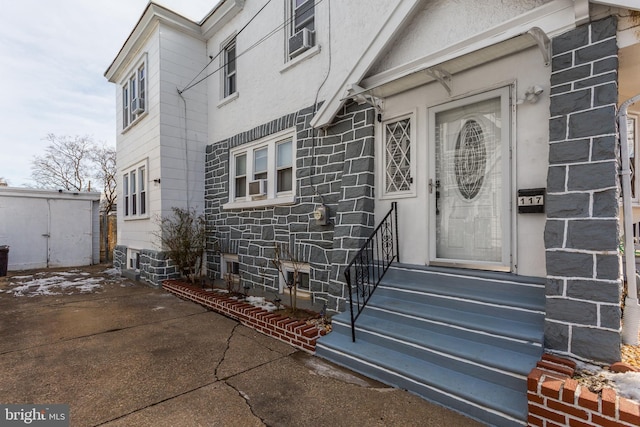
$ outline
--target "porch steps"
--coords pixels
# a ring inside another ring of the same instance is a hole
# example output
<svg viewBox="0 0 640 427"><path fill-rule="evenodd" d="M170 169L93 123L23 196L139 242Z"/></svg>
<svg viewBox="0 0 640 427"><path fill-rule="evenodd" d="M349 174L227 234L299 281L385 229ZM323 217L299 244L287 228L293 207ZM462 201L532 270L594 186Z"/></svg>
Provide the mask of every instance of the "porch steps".
<svg viewBox="0 0 640 427"><path fill-rule="evenodd" d="M356 343L351 341L350 316L348 310L332 318L333 331L318 340L316 350L317 355L393 386L402 388L490 425L503 426L522 426L527 422L527 375L541 357L543 349L544 285L542 279L516 276L512 274L411 266L393 264L356 323Z"/></svg>

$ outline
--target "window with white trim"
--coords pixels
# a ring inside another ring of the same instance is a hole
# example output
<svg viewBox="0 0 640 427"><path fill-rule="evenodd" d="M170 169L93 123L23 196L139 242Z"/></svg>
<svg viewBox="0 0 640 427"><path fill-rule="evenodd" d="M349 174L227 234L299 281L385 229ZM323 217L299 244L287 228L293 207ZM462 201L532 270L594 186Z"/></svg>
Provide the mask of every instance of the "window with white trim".
<svg viewBox="0 0 640 427"><path fill-rule="evenodd" d="M224 46L222 58L223 62L223 69L224 71L223 76L224 80L223 85L223 94L225 98L237 92L236 65L236 39L234 38Z"/></svg>
<svg viewBox="0 0 640 427"><path fill-rule="evenodd" d="M123 129L127 128L146 112L146 98L147 90L146 67L146 60L139 64L129 76L122 87L123 121Z"/></svg>
<svg viewBox="0 0 640 427"><path fill-rule="evenodd" d="M286 32L287 36L287 50L289 59L294 58L315 45L315 0L287 0L288 16L288 20L290 31Z"/></svg>
<svg viewBox="0 0 640 427"><path fill-rule="evenodd" d="M146 190L147 186L146 177L146 168L143 164L130 170L123 175L124 216L125 218L137 218L147 216L147 194Z"/></svg>
<svg viewBox="0 0 640 427"><path fill-rule="evenodd" d="M382 123L382 134L383 172L381 186L383 197L396 197L411 195L415 194L414 178L415 172L415 161L411 159L415 156L413 145L414 138L413 134L413 115L407 115L387 120Z"/></svg>
<svg viewBox="0 0 640 427"><path fill-rule="evenodd" d="M286 131L252 143L243 145L230 150L230 164L229 201L223 208L229 208L259 206L293 203L295 195L295 133L291 131Z"/></svg>

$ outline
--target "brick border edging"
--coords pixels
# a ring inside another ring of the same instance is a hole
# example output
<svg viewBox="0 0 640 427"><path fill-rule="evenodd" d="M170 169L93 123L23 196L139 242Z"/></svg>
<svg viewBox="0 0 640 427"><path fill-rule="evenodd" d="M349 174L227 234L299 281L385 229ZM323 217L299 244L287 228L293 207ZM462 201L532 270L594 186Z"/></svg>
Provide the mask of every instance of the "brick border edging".
<svg viewBox="0 0 640 427"><path fill-rule="evenodd" d="M528 376L528 426L549 427L569 426L574 427L631 427L640 425L640 403L621 397L611 388L604 388L600 394L593 393L572 378L576 369L576 362L548 354L544 354L542 358Z"/></svg>
<svg viewBox="0 0 640 427"><path fill-rule="evenodd" d="M318 329L315 325L308 325L305 321L282 316L233 298L205 291L194 286L175 280L165 280L162 285L163 289L177 296L200 304L218 313L238 321L242 324L266 335L273 337L314 355L317 338L326 334L325 330Z"/></svg>

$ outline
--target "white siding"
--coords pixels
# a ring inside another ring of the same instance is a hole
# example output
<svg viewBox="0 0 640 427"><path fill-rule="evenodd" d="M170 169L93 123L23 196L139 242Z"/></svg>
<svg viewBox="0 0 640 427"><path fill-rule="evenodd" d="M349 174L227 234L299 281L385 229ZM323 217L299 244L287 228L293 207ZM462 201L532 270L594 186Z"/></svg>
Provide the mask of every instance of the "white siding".
<svg viewBox="0 0 640 427"><path fill-rule="evenodd" d="M159 103L159 36L157 28L148 38L132 62L125 67L126 71L121 75L116 86L116 91L118 127L117 132L118 201L117 212L118 217L117 238L118 244L138 249L154 247L158 227L153 218L153 212L159 211L161 196L160 187L153 184L152 180L160 175L160 158L159 135L160 112ZM122 90L121 85L146 54L147 66L146 115L123 132L122 125ZM147 209L150 214L149 218L143 219L125 219L124 212L124 199L122 191L122 184L123 174L142 161L147 161L148 195Z"/></svg>
<svg viewBox="0 0 640 427"><path fill-rule="evenodd" d="M198 76L205 66L208 60L205 43L167 26L162 24L160 32L161 59L160 63L161 123L160 130L162 165L162 211L164 215L174 207L192 208L199 212L204 211L204 162L207 133L208 104L206 94L208 81L206 80L183 93L181 98L177 89L183 90L193 80L199 80L203 75Z"/></svg>
<svg viewBox="0 0 640 427"><path fill-rule="evenodd" d="M120 78L122 82L145 56L147 61L147 114L123 132L122 127L122 96L120 84L116 89L118 128L117 148L118 159L118 244L135 249L160 249L158 242L159 218L173 207L192 207L202 212L204 201L204 152L207 141L207 116L206 82L182 94L187 104L187 123L184 118L184 103L178 94L205 65L206 55L205 43L159 22ZM122 185L122 175L141 164L146 166L147 216L142 218L125 218ZM185 148L185 124L187 140Z"/></svg>
<svg viewBox="0 0 640 427"><path fill-rule="evenodd" d="M217 105L221 100L221 73L217 72L209 78L209 134L212 143L287 114L312 105L315 99L322 101L339 85L364 51L398 0L351 0L347 2L316 2L316 43L320 48L320 53L301 61L294 66L285 70L285 30L281 29L256 47L246 51L269 32L282 25L285 19L284 0L270 3L237 39L237 85L239 95L237 99L219 107ZM224 27L207 42L208 55L216 55L225 40L241 29L263 4L259 2L246 2L244 8L237 17ZM207 69L208 74L220 67L221 61L217 58ZM329 7L331 14L331 31L329 31ZM328 71L328 80L321 85ZM329 38L332 44L330 49Z"/></svg>

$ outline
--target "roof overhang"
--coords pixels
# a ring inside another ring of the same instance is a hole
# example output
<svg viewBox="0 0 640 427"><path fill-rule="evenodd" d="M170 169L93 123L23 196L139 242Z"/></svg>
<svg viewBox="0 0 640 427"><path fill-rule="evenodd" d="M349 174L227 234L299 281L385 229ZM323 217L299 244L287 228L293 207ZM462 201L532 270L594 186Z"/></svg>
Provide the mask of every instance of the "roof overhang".
<svg viewBox="0 0 640 427"><path fill-rule="evenodd" d="M546 34L538 27L534 27L529 30L514 37L485 46L482 46L486 43L470 44L466 45L463 49L455 50L447 54L440 52L429 57L424 58L417 64L406 67L401 72L385 73L363 80L360 86L360 91L346 94L345 100L356 97L360 94L364 94L380 98L385 98L434 81L439 81L449 93L448 83L454 75L481 65L533 47L538 45L541 55L541 59L547 67L550 63L550 41Z"/></svg>
<svg viewBox="0 0 640 427"><path fill-rule="evenodd" d="M246 0L226 0L218 4L200 23L202 33L205 39L208 39L214 35L219 29L230 21L239 11L243 9Z"/></svg>
<svg viewBox="0 0 640 427"><path fill-rule="evenodd" d="M113 83L118 83L119 76L133 59L135 58L149 36L153 31L158 23L162 22L189 34L197 38L202 38L200 25L160 5L150 2L122 47L113 61L104 74L107 79Z"/></svg>
<svg viewBox="0 0 640 427"><path fill-rule="evenodd" d="M104 74L111 83L118 83L120 74L126 70L132 60L136 58L143 45L159 23L167 25L204 42L222 26L227 23L243 8L245 0L222 0L199 24L173 11L155 3L150 2L117 55Z"/></svg>
<svg viewBox="0 0 640 427"><path fill-rule="evenodd" d="M600 4L607 6L633 10L640 11L640 2L637 0L590 0L591 3Z"/></svg>
<svg viewBox="0 0 640 427"><path fill-rule="evenodd" d="M588 9L589 0L555 0L472 37L372 76L365 77L365 73L385 49L381 43L369 47L378 49L375 55L369 54L370 63L366 67L357 65L345 80L336 94L325 102L311 121L313 127L320 128L328 126L344 103L349 99L369 96L384 98L433 81L439 81L447 88L447 79L455 74L537 45L542 53L542 61L548 62L548 38L572 29L589 20ZM399 25L408 18L389 19L386 25ZM409 15L414 7L403 11ZM389 30L386 34L395 34Z"/></svg>
<svg viewBox="0 0 640 427"><path fill-rule="evenodd" d="M36 189L32 188L14 187L0 187L0 197L14 197L29 198L52 199L67 199L91 201L94 202L99 201L102 193L93 191L89 192L82 191L54 190Z"/></svg>

